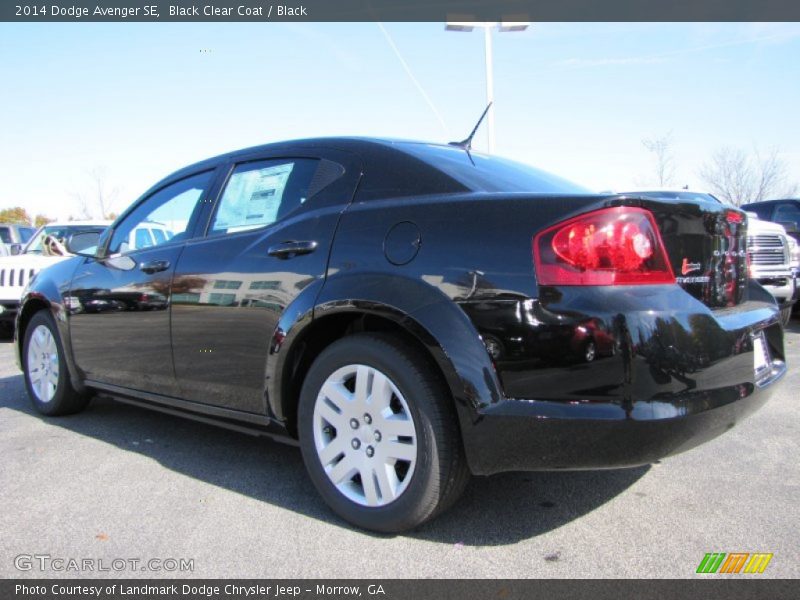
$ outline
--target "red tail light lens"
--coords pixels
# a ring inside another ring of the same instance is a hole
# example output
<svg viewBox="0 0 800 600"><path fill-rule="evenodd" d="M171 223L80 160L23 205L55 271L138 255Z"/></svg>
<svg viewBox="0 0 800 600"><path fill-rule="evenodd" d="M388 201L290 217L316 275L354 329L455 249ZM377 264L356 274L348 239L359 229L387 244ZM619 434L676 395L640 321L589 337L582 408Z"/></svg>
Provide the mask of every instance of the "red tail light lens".
<svg viewBox="0 0 800 600"><path fill-rule="evenodd" d="M533 251L538 281L543 285L622 285L675 283L674 275L652 214L644 209L632 207L616 207L591 212L558 224L538 234L533 240Z"/></svg>
<svg viewBox="0 0 800 600"><path fill-rule="evenodd" d="M741 212L730 210L726 212L726 219L728 223L735 224L741 224L744 220L744 214Z"/></svg>

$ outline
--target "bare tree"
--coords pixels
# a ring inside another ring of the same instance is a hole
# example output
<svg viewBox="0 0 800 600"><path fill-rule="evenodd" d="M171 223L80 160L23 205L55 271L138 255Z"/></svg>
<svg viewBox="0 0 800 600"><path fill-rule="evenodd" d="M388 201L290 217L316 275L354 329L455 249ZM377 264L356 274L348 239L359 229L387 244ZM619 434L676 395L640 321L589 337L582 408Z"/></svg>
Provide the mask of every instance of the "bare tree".
<svg viewBox="0 0 800 600"><path fill-rule="evenodd" d="M105 167L94 167L87 172L90 181L85 190L73 193L73 197L77 200L79 207L79 219L90 219L94 218L109 219L113 213L112 207L118 196L120 190L116 187L110 187L107 183L107 173Z"/></svg>
<svg viewBox="0 0 800 600"><path fill-rule="evenodd" d="M654 155L654 160L655 178L659 187L667 187L671 185L675 177L674 158L672 150L672 131L662 136L642 139L642 143L646 149Z"/></svg>
<svg viewBox="0 0 800 600"><path fill-rule="evenodd" d="M741 149L729 147L723 147L714 152L709 162L703 164L699 172L700 177L713 193L724 201L737 206L778 196L791 196L797 189L797 184L790 182L786 163L780 158L779 151L774 147L764 155L756 148L751 155Z"/></svg>
<svg viewBox="0 0 800 600"><path fill-rule="evenodd" d="M755 201L767 199L771 196L778 195L786 197L794 195L797 189L797 183L789 183L789 176L786 163L780 159L778 149L773 147L766 155L762 155L756 147L754 154L754 159L757 166L755 196Z"/></svg>

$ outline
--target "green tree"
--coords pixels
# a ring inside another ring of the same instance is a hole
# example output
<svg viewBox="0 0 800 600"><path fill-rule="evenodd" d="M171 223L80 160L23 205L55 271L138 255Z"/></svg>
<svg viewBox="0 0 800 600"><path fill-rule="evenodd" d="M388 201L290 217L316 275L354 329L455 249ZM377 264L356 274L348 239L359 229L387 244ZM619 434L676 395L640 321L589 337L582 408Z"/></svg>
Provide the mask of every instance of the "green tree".
<svg viewBox="0 0 800 600"><path fill-rule="evenodd" d="M26 210L21 207L14 207L12 208L0 209L0 222L13 223L23 225L31 225L31 219Z"/></svg>

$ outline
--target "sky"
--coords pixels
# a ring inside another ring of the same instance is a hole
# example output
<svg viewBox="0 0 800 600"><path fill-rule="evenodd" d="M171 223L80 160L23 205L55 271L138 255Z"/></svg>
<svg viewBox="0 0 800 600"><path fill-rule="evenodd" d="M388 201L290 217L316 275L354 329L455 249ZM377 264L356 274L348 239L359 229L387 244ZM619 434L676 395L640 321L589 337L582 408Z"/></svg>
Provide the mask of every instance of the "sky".
<svg viewBox="0 0 800 600"><path fill-rule="evenodd" d="M1 23L0 38L0 208L23 206L29 213L64 219L81 211L80 196L92 198L92 173L101 173L106 191L117 190L109 210L120 212L160 178L185 165L230 150L279 140L332 135L360 135L446 142L465 138L485 107L483 32L446 32L442 23L63 23L39 24ZM697 171L719 147L778 149L794 181L800 181L800 24L535 23L526 32L494 32L496 154L534 165L598 191L643 187L653 184L653 160L642 144L642 139L671 135L677 186L703 187ZM484 129L476 135L475 149L486 148Z"/></svg>

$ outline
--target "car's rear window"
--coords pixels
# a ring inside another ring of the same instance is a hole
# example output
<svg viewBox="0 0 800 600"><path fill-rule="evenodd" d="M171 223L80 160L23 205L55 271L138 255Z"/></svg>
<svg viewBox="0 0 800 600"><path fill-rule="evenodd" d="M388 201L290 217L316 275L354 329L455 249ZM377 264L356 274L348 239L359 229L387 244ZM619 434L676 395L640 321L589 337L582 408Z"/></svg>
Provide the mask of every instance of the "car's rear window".
<svg viewBox="0 0 800 600"><path fill-rule="evenodd" d="M0 227L0 241L7 244L13 243L12 242L10 229L7 227Z"/></svg>
<svg viewBox="0 0 800 600"><path fill-rule="evenodd" d="M408 143L402 145L402 150L434 166L472 191L481 192L521 192L555 194L591 194L590 190L567 180L538 169L511 160L480 154L473 152L469 154L463 149L455 147Z"/></svg>

